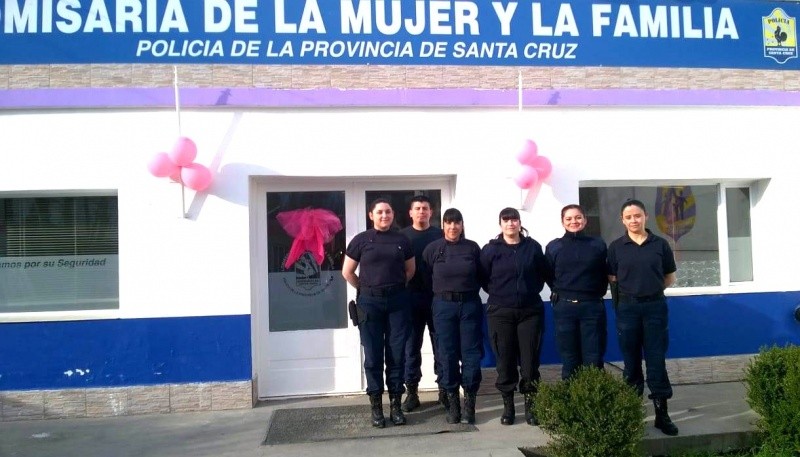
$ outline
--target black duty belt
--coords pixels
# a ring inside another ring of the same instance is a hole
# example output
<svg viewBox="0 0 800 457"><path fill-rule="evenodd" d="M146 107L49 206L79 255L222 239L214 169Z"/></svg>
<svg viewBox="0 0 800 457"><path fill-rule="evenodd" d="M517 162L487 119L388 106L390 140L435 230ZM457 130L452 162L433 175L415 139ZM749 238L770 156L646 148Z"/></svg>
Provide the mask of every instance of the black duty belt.
<svg viewBox="0 0 800 457"><path fill-rule="evenodd" d="M473 300L479 298L479 294L476 292L443 292L439 293L435 293L434 297L445 301L456 302L461 302Z"/></svg>
<svg viewBox="0 0 800 457"><path fill-rule="evenodd" d="M387 297L395 295L405 290L405 285L395 285L391 286L371 288L363 288L360 290L360 294L365 296L378 297Z"/></svg>
<svg viewBox="0 0 800 457"><path fill-rule="evenodd" d="M658 300L664 297L663 291L662 293L658 293L644 296L635 296L623 294L620 294L619 301L623 303L640 303Z"/></svg>

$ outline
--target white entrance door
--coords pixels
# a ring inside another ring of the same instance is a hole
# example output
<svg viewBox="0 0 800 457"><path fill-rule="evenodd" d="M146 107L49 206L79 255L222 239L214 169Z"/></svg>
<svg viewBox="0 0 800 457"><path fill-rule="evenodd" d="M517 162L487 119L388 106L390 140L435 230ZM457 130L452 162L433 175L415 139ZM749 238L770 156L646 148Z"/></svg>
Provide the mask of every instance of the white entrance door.
<svg viewBox="0 0 800 457"><path fill-rule="evenodd" d="M451 197L450 178L427 179L415 178L387 181L346 178L266 177L253 186L253 285L255 304L253 312L253 346L258 398L364 392L363 361L358 331L348 320L346 303L356 295L340 275L346 245L354 235L368 228L366 214L368 202L381 195L392 199L401 225L408 221L407 200L416 193L430 193L437 206L434 221L439 224L442 204L449 204ZM423 387L435 387L430 343L426 342L423 351Z"/></svg>

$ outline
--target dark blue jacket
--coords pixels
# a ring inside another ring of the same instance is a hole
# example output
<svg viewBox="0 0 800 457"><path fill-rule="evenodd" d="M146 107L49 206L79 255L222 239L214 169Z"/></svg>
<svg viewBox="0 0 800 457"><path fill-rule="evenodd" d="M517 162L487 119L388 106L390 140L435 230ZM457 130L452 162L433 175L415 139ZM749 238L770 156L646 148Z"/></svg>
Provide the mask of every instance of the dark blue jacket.
<svg viewBox="0 0 800 457"><path fill-rule="evenodd" d="M484 280L480 259L481 252L478 244L471 240L461 239L455 242L450 242L443 238L430 243L425 249L422 258L423 268L427 275L426 280L434 293L452 292L465 293L473 292L477 295Z"/></svg>
<svg viewBox="0 0 800 457"><path fill-rule="evenodd" d="M508 244L502 239L493 239L481 249L481 263L487 278L482 286L489 295L488 304L500 307L522 308L531 307L543 309L543 305L540 295L544 285L549 280L547 264L540 244L532 238L523 236L519 244Z"/></svg>
<svg viewBox="0 0 800 457"><path fill-rule="evenodd" d="M575 233L565 232L564 236L548 243L545 253L553 279L552 290L558 293L562 298L571 299L597 299L604 296L608 287L607 250L605 242L600 238L588 236L581 232Z"/></svg>

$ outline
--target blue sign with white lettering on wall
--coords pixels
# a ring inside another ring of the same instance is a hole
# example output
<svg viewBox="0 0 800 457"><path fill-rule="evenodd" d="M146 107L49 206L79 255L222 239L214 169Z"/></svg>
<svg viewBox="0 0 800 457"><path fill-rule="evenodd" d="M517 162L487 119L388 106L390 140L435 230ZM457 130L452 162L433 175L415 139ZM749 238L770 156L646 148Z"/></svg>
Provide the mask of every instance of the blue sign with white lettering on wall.
<svg viewBox="0 0 800 457"><path fill-rule="evenodd" d="M747 0L713 1L601 0L543 1L431 0L5 0L0 15L0 64L85 64L94 63L191 64L452 65L689 67L694 68L799 69L796 20L800 12L799 2Z"/></svg>

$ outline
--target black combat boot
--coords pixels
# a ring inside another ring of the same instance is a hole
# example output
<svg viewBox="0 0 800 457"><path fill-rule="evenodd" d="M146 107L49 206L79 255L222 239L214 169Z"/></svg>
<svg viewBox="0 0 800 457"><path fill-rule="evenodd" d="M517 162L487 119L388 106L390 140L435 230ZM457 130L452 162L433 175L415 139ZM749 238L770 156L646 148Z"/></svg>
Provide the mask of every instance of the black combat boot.
<svg viewBox="0 0 800 457"><path fill-rule="evenodd" d="M385 418L383 413L382 404L382 394L371 394L369 396L371 407L371 414L372 426L378 428L385 428Z"/></svg>
<svg viewBox="0 0 800 457"><path fill-rule="evenodd" d="M444 408L445 412L449 411L449 404L446 390L445 389L440 387L438 393L438 403Z"/></svg>
<svg viewBox="0 0 800 457"><path fill-rule="evenodd" d="M406 419L403 413L401 406L401 402L402 394L390 394L390 419L394 425L402 425L406 424Z"/></svg>
<svg viewBox="0 0 800 457"><path fill-rule="evenodd" d="M515 411L514 396L514 392L502 393L502 397L503 401L504 409L500 419L502 425L513 425L515 420Z"/></svg>
<svg viewBox="0 0 800 457"><path fill-rule="evenodd" d="M464 417L465 421L469 424L474 424L475 422L476 393L465 392L464 405Z"/></svg>
<svg viewBox="0 0 800 457"><path fill-rule="evenodd" d="M402 404L402 411L407 412L411 412L420 406L420 403L418 393L418 384L415 383L411 384L407 384L407 388L406 397Z"/></svg>
<svg viewBox="0 0 800 457"><path fill-rule="evenodd" d="M448 424L455 424L460 423L461 419L461 407L460 394L458 390L456 390L451 392L447 392L447 398L449 406L447 413L446 420Z"/></svg>
<svg viewBox="0 0 800 457"><path fill-rule="evenodd" d="M674 436L678 435L679 431L669 416L668 413L667 399L663 398L655 398L653 401L655 409L655 427L661 430L665 435Z"/></svg>
<svg viewBox="0 0 800 457"><path fill-rule="evenodd" d="M524 395L525 399L525 415L526 421L528 425L538 425L539 423L537 418L533 410L534 406L534 393L529 392Z"/></svg>

